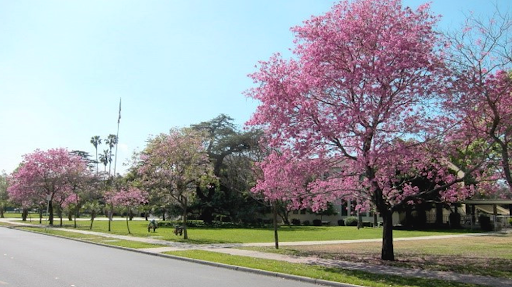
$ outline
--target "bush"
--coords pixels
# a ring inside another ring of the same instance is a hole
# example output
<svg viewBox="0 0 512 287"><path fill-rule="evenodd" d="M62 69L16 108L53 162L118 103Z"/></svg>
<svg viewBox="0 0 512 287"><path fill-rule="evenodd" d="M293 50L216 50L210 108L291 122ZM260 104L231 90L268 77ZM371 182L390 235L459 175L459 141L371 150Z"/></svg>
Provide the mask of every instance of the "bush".
<svg viewBox="0 0 512 287"><path fill-rule="evenodd" d="M485 231L492 231L493 229L493 227L491 223L490 217L486 215L480 215L479 218L479 222L482 230Z"/></svg>
<svg viewBox="0 0 512 287"><path fill-rule="evenodd" d="M301 223L300 219L297 219L295 218L291 220L292 225L299 226Z"/></svg>
<svg viewBox="0 0 512 287"><path fill-rule="evenodd" d="M337 221L338 225L339 226L345 226L345 221L342 219L340 219Z"/></svg>
<svg viewBox="0 0 512 287"><path fill-rule="evenodd" d="M350 216L352 217L347 217L345 220L345 225L348 226L356 226L358 225L358 221L357 217L356 217Z"/></svg>
<svg viewBox="0 0 512 287"><path fill-rule="evenodd" d="M461 215L458 213L450 213L449 218L449 223L451 228L461 228Z"/></svg>
<svg viewBox="0 0 512 287"><path fill-rule="evenodd" d="M310 225L310 221L308 220L304 220L303 223L304 226L309 226Z"/></svg>
<svg viewBox="0 0 512 287"><path fill-rule="evenodd" d="M509 223L512 227L512 218L511 216L508 220Z"/></svg>
<svg viewBox="0 0 512 287"><path fill-rule="evenodd" d="M322 221L319 219L314 219L313 221L313 225L316 226L322 226Z"/></svg>

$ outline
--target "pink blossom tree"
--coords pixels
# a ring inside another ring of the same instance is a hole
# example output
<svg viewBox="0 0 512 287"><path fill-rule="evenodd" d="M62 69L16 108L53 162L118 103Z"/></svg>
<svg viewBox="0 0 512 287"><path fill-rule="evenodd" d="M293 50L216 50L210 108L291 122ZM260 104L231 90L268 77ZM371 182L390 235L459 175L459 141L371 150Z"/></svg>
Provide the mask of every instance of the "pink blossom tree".
<svg viewBox="0 0 512 287"><path fill-rule="evenodd" d="M446 108L457 123L456 140L465 145L480 143L480 147L482 156L492 155L487 159L494 163L499 177L505 181L512 193L512 174L511 170L512 146L512 76L510 72L512 68L512 18L510 13L502 12L496 6L496 10L490 19L480 19L476 14L470 14L463 28L459 32L449 35L451 47L449 58L452 70L454 71L451 97L446 102Z"/></svg>
<svg viewBox="0 0 512 287"><path fill-rule="evenodd" d="M213 174L213 167L209 159L205 146L205 142L206 138L204 134L189 128L184 128L180 129L172 129L169 134L161 134L149 140L147 146L140 155L139 161L135 164L141 179L141 184L148 192L158 194L158 197L171 203L177 204L181 208L184 231L184 238L188 240L187 223L188 207L195 192L198 187L204 187L209 184L215 183L216 178Z"/></svg>
<svg viewBox="0 0 512 287"><path fill-rule="evenodd" d="M246 95L261 102L248 124L259 126L265 130L268 142L274 151L260 165L264 175L253 190L264 193L268 199L291 200L293 208L311 208L315 211L324 208L327 203L340 199L358 200L358 209L375 209L383 219L383 241L381 259L394 261L392 213L403 205L416 203L429 194L439 193L443 201L454 202L472 194L473 189L459 185L467 174L458 177L456 172L450 171L447 154L443 154L432 135L438 123L433 117L443 96L446 70L439 51L442 47L434 28L438 18L431 15L428 4L420 6L416 11L402 6L399 0L360 0L356 1L342 1L324 15L313 17L301 26L291 28L296 35L294 57L286 61L278 54L260 64L260 69L250 76L258 86L248 91ZM435 183L432 189L422 190L413 180L418 177L425 177Z"/></svg>
<svg viewBox="0 0 512 287"><path fill-rule="evenodd" d="M130 187L126 188L122 187L119 191L115 192L107 192L105 195L105 199L106 203L111 205L115 207L119 207L123 209L127 212L126 220L126 224L129 235L131 233L129 226L129 216L133 211L136 208L147 203L148 201L148 193L144 191L134 187Z"/></svg>
<svg viewBox="0 0 512 287"><path fill-rule="evenodd" d="M69 193L73 186L78 175L82 175L88 173L87 164L81 157L70 154L65 148L58 148L45 151L37 150L30 154L25 155L19 168L14 171L11 175L8 191L10 197L17 201L26 203L31 202L42 203L46 203L49 211L49 224L53 226L54 216L54 202L59 198L65 198Z"/></svg>

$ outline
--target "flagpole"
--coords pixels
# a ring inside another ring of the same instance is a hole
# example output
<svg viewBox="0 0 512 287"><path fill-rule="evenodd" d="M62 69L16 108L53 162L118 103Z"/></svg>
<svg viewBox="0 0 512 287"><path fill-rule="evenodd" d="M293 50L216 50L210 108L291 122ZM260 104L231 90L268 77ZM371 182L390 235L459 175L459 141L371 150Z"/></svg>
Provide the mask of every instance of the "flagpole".
<svg viewBox="0 0 512 287"><path fill-rule="evenodd" d="M121 99L120 97L119 106L119 110L118 123L117 127L116 144L115 154L114 169L114 178L116 175L116 168L117 164L118 150L119 134L119 130L121 115Z"/></svg>

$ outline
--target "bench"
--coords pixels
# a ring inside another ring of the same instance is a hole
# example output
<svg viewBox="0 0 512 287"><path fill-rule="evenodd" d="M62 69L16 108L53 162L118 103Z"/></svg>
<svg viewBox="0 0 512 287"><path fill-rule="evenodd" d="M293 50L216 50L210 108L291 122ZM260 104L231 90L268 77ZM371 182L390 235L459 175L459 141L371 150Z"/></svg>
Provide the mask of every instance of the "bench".
<svg viewBox="0 0 512 287"><path fill-rule="evenodd" d="M175 230L173 231L176 236L182 236L183 234L184 227L182 226L176 225L175 228Z"/></svg>
<svg viewBox="0 0 512 287"><path fill-rule="evenodd" d="M155 220L151 220L148 225L147 230L148 228L148 231L149 233L152 228L154 233L155 231L156 233L156 229L158 228L158 226Z"/></svg>

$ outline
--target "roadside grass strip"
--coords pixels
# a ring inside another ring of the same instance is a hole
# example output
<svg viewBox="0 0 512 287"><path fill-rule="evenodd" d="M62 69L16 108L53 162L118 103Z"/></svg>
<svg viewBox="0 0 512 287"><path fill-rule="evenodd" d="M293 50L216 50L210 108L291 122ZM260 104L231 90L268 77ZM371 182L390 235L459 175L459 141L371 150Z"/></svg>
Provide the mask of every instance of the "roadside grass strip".
<svg viewBox="0 0 512 287"><path fill-rule="evenodd" d="M165 254L199 260L249 268L284 274L288 274L293 275L354 285L376 287L394 286L399 287L476 287L481 285L459 283L450 281L415 278L375 274L361 271L348 270L336 268L286 262L267 259L262 259L243 256L231 255L208 251L200 250L185 250L183 251L173 251L165 252Z"/></svg>

